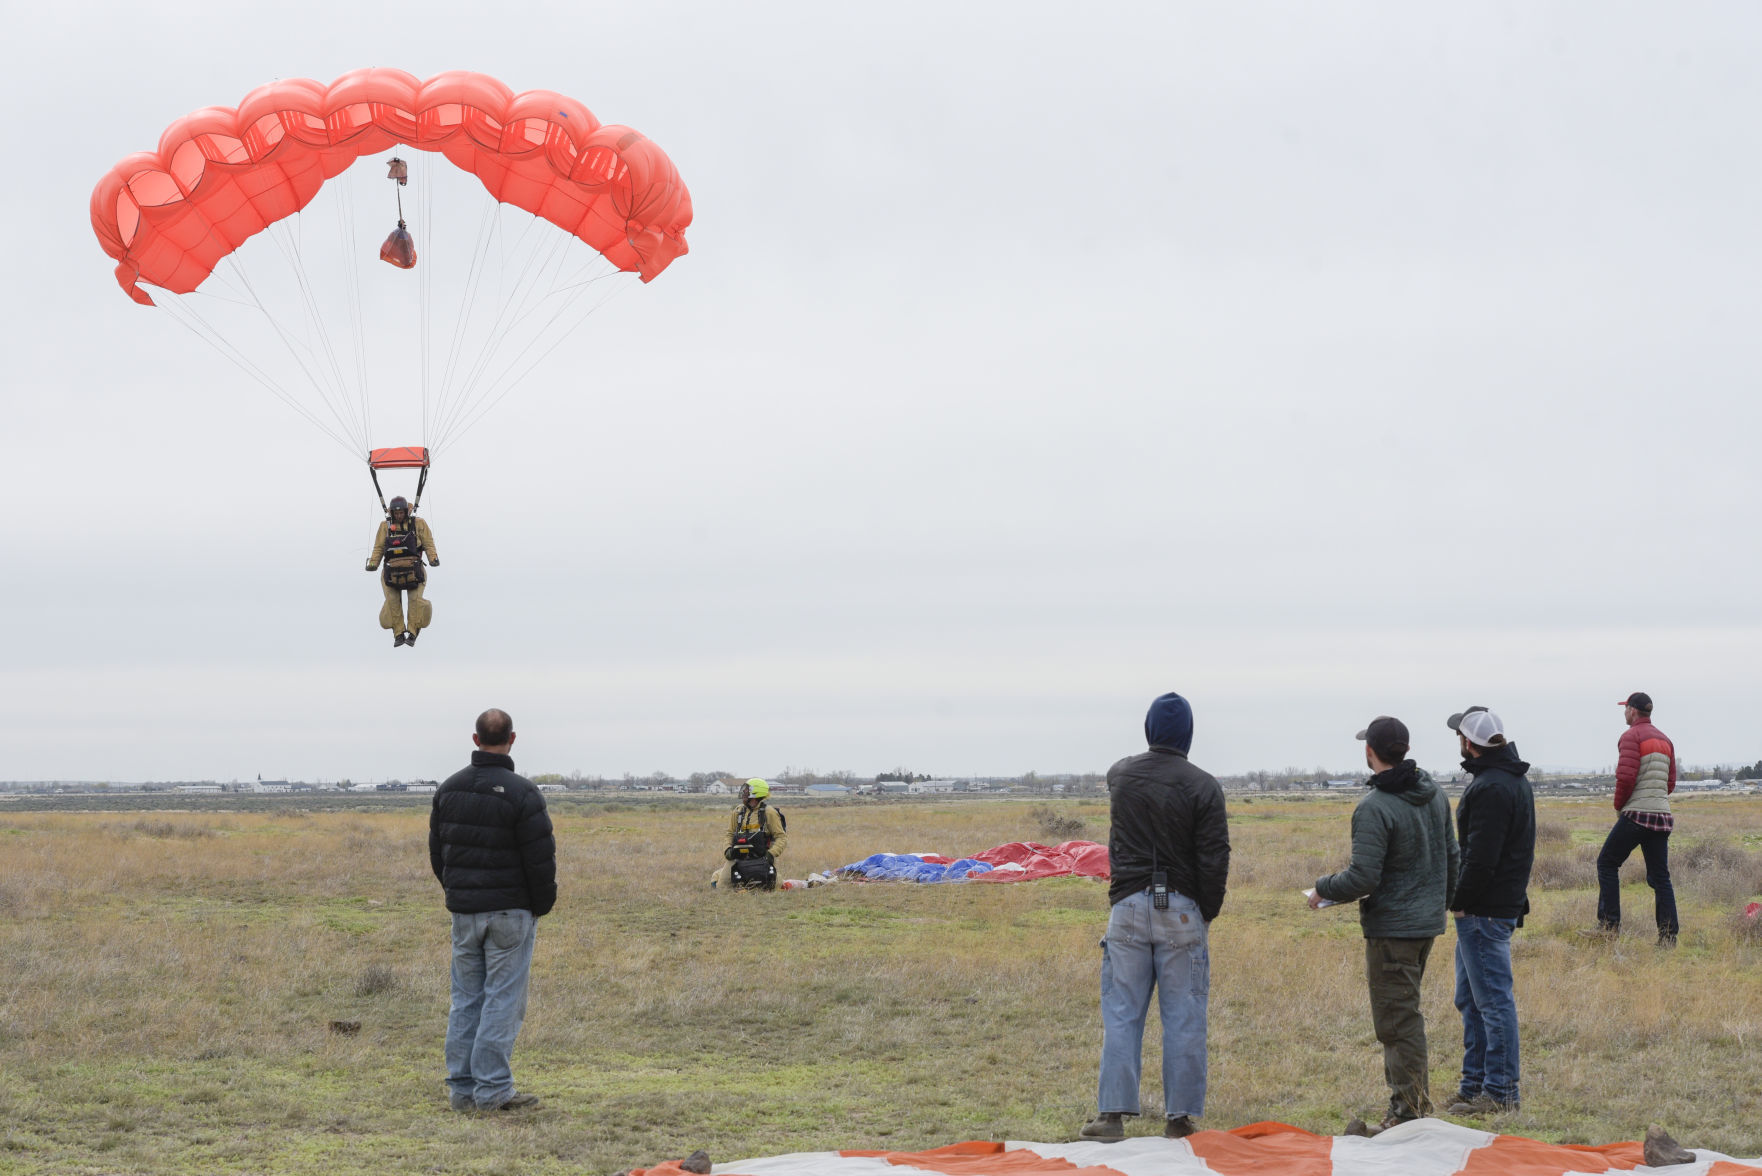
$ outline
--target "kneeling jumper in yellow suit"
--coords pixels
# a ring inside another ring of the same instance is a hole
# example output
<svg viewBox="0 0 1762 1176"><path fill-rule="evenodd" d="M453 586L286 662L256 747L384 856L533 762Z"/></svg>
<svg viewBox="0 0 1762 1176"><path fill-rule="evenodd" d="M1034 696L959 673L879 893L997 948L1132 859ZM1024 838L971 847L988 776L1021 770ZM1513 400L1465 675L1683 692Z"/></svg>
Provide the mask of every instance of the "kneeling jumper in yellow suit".
<svg viewBox="0 0 1762 1176"><path fill-rule="evenodd" d="M400 496L391 500L387 520L379 525L365 569L371 572L384 560L382 579L385 601L380 614L381 627L394 631L394 647L414 644L420 630L431 622L433 605L424 598L426 577L422 559L426 555L428 566L438 566L438 557L431 532L425 520L413 516L406 500ZM408 622L406 626L403 595L408 592Z"/></svg>
<svg viewBox="0 0 1762 1176"><path fill-rule="evenodd" d="M786 826L780 813L766 805L769 793L769 783L761 779L748 780L744 802L730 817L727 846L724 852L727 862L712 878L712 888L727 888L734 884L733 871L737 860L750 857L763 857L773 863L782 856L787 839ZM767 835L765 848L755 855L742 853L737 847L738 835L761 832ZM771 890L775 885L775 872L766 888Z"/></svg>

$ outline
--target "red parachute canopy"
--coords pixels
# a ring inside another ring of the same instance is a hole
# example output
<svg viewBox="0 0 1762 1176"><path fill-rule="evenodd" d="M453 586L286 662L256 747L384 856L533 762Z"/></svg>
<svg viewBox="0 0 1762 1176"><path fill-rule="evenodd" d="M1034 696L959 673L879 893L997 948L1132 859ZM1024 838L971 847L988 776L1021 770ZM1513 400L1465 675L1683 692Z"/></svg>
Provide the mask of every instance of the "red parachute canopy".
<svg viewBox="0 0 1762 1176"><path fill-rule="evenodd" d="M168 126L156 151L133 153L114 166L94 188L90 210L94 232L116 265L117 281L136 302L153 304L140 280L183 295L199 287L219 260L266 227L305 208L323 184L362 157L400 144L439 153L479 179L492 197L538 216L582 240L618 268L650 280L688 250L683 234L693 218L689 193L670 160L655 144L627 127L602 125L583 104L547 90L516 93L489 75L454 70L423 81L403 71L378 68L349 72L328 86L306 78L274 82L249 93L236 108L210 107L191 113Z"/></svg>

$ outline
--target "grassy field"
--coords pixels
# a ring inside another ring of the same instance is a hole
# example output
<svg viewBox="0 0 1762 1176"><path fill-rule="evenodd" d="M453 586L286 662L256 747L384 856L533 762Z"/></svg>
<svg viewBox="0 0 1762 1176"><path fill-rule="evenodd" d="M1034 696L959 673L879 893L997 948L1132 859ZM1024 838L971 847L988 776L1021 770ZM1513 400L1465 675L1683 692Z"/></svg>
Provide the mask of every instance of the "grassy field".
<svg viewBox="0 0 1762 1176"><path fill-rule="evenodd" d="M1106 887L1086 880L934 887L846 884L770 895L710 893L726 809L556 802L562 896L540 927L530 1013L515 1056L517 1082L546 1100L537 1112L477 1117L447 1111L439 1056L448 996L446 916L425 855L425 806L358 811L254 810L27 812L0 807L0 1173L470 1173L607 1173L706 1148L717 1161L791 1150L930 1146L970 1138L1069 1139L1092 1110L1099 1037L1097 976ZM1607 801L1543 801L1533 916L1516 941L1526 1106L1497 1129L1564 1142L1628 1140L1663 1121L1685 1145L1762 1155L1762 940L1735 913L1762 888L1762 800L1737 797L1684 800L1672 855L1685 931L1674 954L1655 951L1637 854L1625 896L1629 935L1614 946L1585 943L1574 932L1594 920L1593 858L1611 817ZM1230 804L1235 858L1229 901L1214 928L1209 1127L1272 1119L1335 1133L1353 1113L1376 1117L1385 1098L1362 978L1362 946L1353 909L1308 912L1296 891L1345 861L1350 798L1255 798ZM880 850L963 852L1042 835L1034 805L1015 800L791 806L790 877ZM1446 936L1426 983L1435 1097L1453 1091L1459 1043ZM1105 801L1059 803L1105 841ZM1157 1107L1154 1012L1146 1049L1147 1106ZM358 1036L332 1035L331 1020L361 1021Z"/></svg>

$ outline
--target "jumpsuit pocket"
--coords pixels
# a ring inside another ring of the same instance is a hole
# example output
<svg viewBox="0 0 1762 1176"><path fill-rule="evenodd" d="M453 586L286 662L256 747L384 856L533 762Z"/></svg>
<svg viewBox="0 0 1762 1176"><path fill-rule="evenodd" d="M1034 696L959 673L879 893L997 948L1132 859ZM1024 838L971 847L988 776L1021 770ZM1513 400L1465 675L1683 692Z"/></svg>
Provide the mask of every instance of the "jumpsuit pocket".
<svg viewBox="0 0 1762 1176"><path fill-rule="evenodd" d="M497 949L510 950L520 945L525 933L524 920L519 917L519 912L496 912L490 918L487 929L487 938Z"/></svg>

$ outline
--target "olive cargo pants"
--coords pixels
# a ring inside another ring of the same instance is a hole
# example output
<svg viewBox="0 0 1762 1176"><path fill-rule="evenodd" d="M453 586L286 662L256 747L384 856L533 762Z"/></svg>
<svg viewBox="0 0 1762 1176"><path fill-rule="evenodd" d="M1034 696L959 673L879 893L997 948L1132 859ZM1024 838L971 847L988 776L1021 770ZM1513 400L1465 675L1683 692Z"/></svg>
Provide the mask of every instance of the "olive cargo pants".
<svg viewBox="0 0 1762 1176"><path fill-rule="evenodd" d="M1421 985L1434 938L1366 938L1366 970L1373 1023L1377 1039L1383 1046L1385 1078L1391 1092L1390 1112L1402 1119L1429 1116L1434 1108L1429 1096L1429 1067L1424 1018L1420 1007Z"/></svg>

